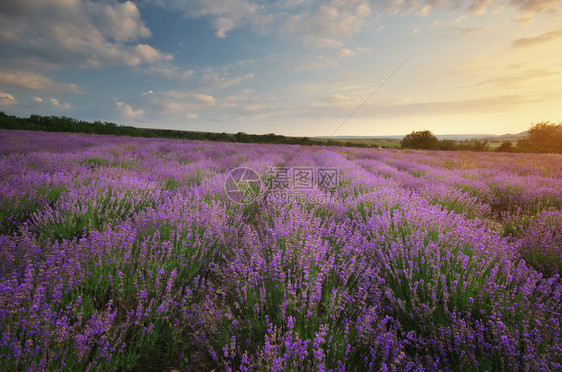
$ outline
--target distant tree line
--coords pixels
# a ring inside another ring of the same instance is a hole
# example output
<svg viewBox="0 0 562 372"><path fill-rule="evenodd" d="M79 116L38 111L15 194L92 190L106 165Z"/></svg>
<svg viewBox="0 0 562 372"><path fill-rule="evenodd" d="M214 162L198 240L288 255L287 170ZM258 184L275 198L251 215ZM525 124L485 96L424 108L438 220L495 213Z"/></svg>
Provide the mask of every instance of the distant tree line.
<svg viewBox="0 0 562 372"><path fill-rule="evenodd" d="M166 129L139 128L121 125L110 122L95 121L91 122L66 117L31 115L27 118L22 118L0 112L0 128L6 129L97 134L108 134L124 136L158 138L250 143L287 144L373 148L388 147L347 141L312 139L308 137L289 137L272 133L261 135L239 132L235 134L225 133L186 131ZM495 151L508 152L562 153L562 123L556 124L548 122L543 122L532 125L526 136L515 144L505 140ZM487 140L474 140L458 141L445 139L439 141L434 134L428 130L414 131L404 137L400 143L401 147L405 149L449 150L492 151Z"/></svg>
<svg viewBox="0 0 562 372"><path fill-rule="evenodd" d="M360 143L345 142L341 141L312 139L308 137L290 137L271 133L263 135L249 134L242 132L234 134L225 133L186 131L165 129L138 128L107 122L96 121L90 122L66 117L31 115L27 118L22 118L0 112L0 128L8 129L59 132L69 132L93 134L108 134L124 136L194 140L252 143L285 144L336 146L361 147L379 147L379 146Z"/></svg>
<svg viewBox="0 0 562 372"><path fill-rule="evenodd" d="M124 136L163 138L194 139L205 139L218 141L223 140L227 140L231 137L225 133L188 132L162 129L151 129L120 125L110 122L104 122L98 121L90 122L66 117L31 115L27 118L21 118L16 116L8 115L0 111L0 128L20 130L29 130L59 132L68 132L94 134L108 134Z"/></svg>
<svg viewBox="0 0 562 372"><path fill-rule="evenodd" d="M487 140L471 140L457 141L449 139L439 140L430 130L425 130L423 131L413 131L412 133L405 136L400 143L402 148L407 149L445 150L455 151L456 150L481 151L489 151L489 145Z"/></svg>
<svg viewBox="0 0 562 372"><path fill-rule="evenodd" d="M503 141L495 151L500 152L522 152L545 153L562 153L562 123L556 124L548 122L541 122L531 126L526 137L518 141L515 145L510 141ZM400 143L403 149L451 150L488 151L492 151L487 140L472 140L458 141L445 139L440 141L430 130L414 131L404 137Z"/></svg>

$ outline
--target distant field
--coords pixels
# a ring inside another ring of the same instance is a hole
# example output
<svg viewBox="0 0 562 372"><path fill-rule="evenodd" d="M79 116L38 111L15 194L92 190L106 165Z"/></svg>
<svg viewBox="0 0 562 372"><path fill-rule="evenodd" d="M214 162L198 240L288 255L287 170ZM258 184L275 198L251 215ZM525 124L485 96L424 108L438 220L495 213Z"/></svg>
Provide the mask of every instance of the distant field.
<svg viewBox="0 0 562 372"><path fill-rule="evenodd" d="M344 139L337 138L333 139L330 139L336 142L345 143L350 142L354 144L365 144L371 146L378 146L390 148L390 147L395 148L400 148L400 140L396 139L378 139L360 138ZM329 141L325 138L315 138L315 140L324 141Z"/></svg>
<svg viewBox="0 0 562 372"><path fill-rule="evenodd" d="M0 371L32 370L197 371L202 370L347 371L495 371L562 370L562 353L562 155L514 154L364 149L340 147L244 144L0 130Z"/></svg>
<svg viewBox="0 0 562 372"><path fill-rule="evenodd" d="M400 139L387 139L355 138L345 139L339 138L331 139L331 140L345 144L345 143L350 142L354 144L364 144L370 146L379 146L383 148L401 148ZM520 135L516 135L512 137L507 136L495 137L491 137L486 139L488 142L489 147L493 150L498 148L503 141L510 141L515 146L518 140L522 138ZM321 138L315 138L315 140L323 141L327 141L329 139Z"/></svg>
<svg viewBox="0 0 562 372"><path fill-rule="evenodd" d="M507 141L511 142L514 147L521 138L523 137L519 136L515 136L511 137L507 136L503 136L500 138L494 138L488 139L488 144L491 149L495 149L499 147L503 141Z"/></svg>

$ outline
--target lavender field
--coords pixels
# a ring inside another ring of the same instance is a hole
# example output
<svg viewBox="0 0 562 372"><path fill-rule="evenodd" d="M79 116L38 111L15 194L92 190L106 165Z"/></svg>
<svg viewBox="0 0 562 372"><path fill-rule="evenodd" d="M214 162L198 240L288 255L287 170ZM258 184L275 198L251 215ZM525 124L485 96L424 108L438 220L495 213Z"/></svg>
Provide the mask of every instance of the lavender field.
<svg viewBox="0 0 562 372"><path fill-rule="evenodd" d="M562 155L413 151L202 142L3 130L0 139L0 370L109 370L376 371L495 371L562 370L562 351ZM237 167L247 167L261 176L264 186L271 182L271 169L304 167L337 169L338 187L291 190L292 198L272 198L265 187L255 201L244 204L233 203L224 187L229 173Z"/></svg>

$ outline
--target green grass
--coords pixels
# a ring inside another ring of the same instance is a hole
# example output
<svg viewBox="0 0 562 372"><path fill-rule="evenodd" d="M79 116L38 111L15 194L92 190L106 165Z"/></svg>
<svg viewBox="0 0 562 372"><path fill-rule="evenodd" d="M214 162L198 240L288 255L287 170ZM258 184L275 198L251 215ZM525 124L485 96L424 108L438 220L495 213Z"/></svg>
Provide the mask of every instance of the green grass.
<svg viewBox="0 0 562 372"><path fill-rule="evenodd" d="M107 159L99 157L93 157L91 158L87 158L80 161L80 164L86 165L88 167L92 169L94 169L103 166L110 166L111 162Z"/></svg>

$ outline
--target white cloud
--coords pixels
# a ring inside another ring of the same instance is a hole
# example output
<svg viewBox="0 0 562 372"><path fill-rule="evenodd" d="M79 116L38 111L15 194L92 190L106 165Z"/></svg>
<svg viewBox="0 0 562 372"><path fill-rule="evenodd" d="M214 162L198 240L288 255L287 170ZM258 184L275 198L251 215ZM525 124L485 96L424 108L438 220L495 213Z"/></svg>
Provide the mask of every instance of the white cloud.
<svg viewBox="0 0 562 372"><path fill-rule="evenodd" d="M163 79L176 79L182 81L187 81L191 79L194 75L195 71L191 69L184 70L174 66L167 64L160 66L150 66L141 68L137 68L136 71Z"/></svg>
<svg viewBox="0 0 562 372"><path fill-rule="evenodd" d="M338 54L341 56L353 56L355 54L351 49L345 48L343 48L339 50Z"/></svg>
<svg viewBox="0 0 562 372"><path fill-rule="evenodd" d="M520 15L512 20L524 26L532 24L534 21L534 17L530 15Z"/></svg>
<svg viewBox="0 0 562 372"><path fill-rule="evenodd" d="M281 98L275 95L257 95L251 90L245 89L238 92L238 94L229 96L222 99L220 103L220 108L234 108L239 107L243 109L250 107L255 107L259 103L272 102L279 101Z"/></svg>
<svg viewBox="0 0 562 372"><path fill-rule="evenodd" d="M90 3L86 3L86 7L89 8L98 23L103 27L102 32L105 32L107 36L119 42L131 41L135 41L142 37L143 38L151 36L151 32L143 23L140 18L140 14L139 10L133 2L128 1L124 3L112 4L106 3L100 6Z"/></svg>
<svg viewBox="0 0 562 372"><path fill-rule="evenodd" d="M421 16L425 16L432 10L440 7L463 8L470 13L475 14L483 14L493 9L501 8L505 2L497 0L460 0L452 2L441 0L384 0L382 3L385 10L391 13L397 13L401 12L410 13L414 12ZM559 0L508 0L509 5L524 12L540 12L555 9Z"/></svg>
<svg viewBox="0 0 562 372"><path fill-rule="evenodd" d="M41 1L23 1L17 6L0 5L0 44L10 46L11 56L5 53L4 58L13 58L22 59L39 57L44 60L46 65L50 63L67 65L72 64L88 67L99 67L111 64L134 66L159 60L170 60L172 56L161 52L146 44L136 43L140 39L152 35L140 17L140 11L133 2L99 2L88 0L43 0Z"/></svg>
<svg viewBox="0 0 562 372"><path fill-rule="evenodd" d="M139 117L145 114L145 111L141 109L135 110L132 107L132 106L123 102L118 101L117 100L116 105L122 117L128 118L130 119Z"/></svg>
<svg viewBox="0 0 562 372"><path fill-rule="evenodd" d="M440 116L508 112L518 109L525 105L543 101L543 98L533 98L522 95L500 95L480 98L473 98L454 100L442 100L394 103L367 103L356 113L356 117L380 118L403 117ZM336 94L325 98L320 101L307 105L308 111L306 115L310 117L326 117L343 116L355 108L360 101L357 97L348 97Z"/></svg>
<svg viewBox="0 0 562 372"><path fill-rule="evenodd" d="M369 2L364 0L352 0L348 1L332 0L328 4L320 6L309 13L305 11L295 14L281 14L279 17L279 29L284 33L296 35L306 42L316 46L323 47L341 48L343 44L342 39L348 38L360 32L367 23L366 20L371 12Z"/></svg>
<svg viewBox="0 0 562 372"><path fill-rule="evenodd" d="M84 93L84 87L73 84L66 84L56 83L50 78L37 73L12 70L0 70L0 84L20 87L35 90L66 91L79 94Z"/></svg>
<svg viewBox="0 0 562 372"><path fill-rule="evenodd" d="M236 28L249 24L255 27L262 28L273 19L273 15L265 12L265 7L260 1L244 0L231 0L227 1L219 0L145 0L146 3L151 3L162 7L168 9L182 12L187 18L208 18L215 30L216 36L222 38L227 37L229 32Z"/></svg>
<svg viewBox="0 0 562 372"><path fill-rule="evenodd" d="M427 16L430 12L432 8L432 5L430 4L426 4L420 8L417 12L418 15L422 17L423 17Z"/></svg>
<svg viewBox="0 0 562 372"><path fill-rule="evenodd" d="M61 103L55 98L50 98L50 102L56 107L62 109L68 109L72 106L68 103Z"/></svg>
<svg viewBox="0 0 562 372"><path fill-rule="evenodd" d="M339 93L334 93L325 99L326 102L332 104L348 104L353 102L352 98Z"/></svg>
<svg viewBox="0 0 562 372"><path fill-rule="evenodd" d="M236 105L237 109L231 112L222 114L223 118L231 120L259 120L277 117L288 114L290 112L282 107L272 104L263 104L257 102L268 101L270 97L251 97L229 97L230 100L235 100L241 103L240 105ZM221 104L221 108L226 105Z"/></svg>
<svg viewBox="0 0 562 372"><path fill-rule="evenodd" d="M447 34L442 36L443 37L448 37L452 36L460 38L466 38L473 34L487 30L487 28L479 27L475 27L457 26L453 26L455 27L450 27L448 28L448 32Z"/></svg>
<svg viewBox="0 0 562 372"><path fill-rule="evenodd" d="M511 4L525 11L530 12L540 12L551 9L554 9L558 3L558 0L510 0Z"/></svg>
<svg viewBox="0 0 562 372"><path fill-rule="evenodd" d="M201 85L207 89L222 89L230 87L252 79L255 75L253 73L249 73L244 75L232 77L227 70L219 71L215 69L211 68L207 68L200 71L201 75Z"/></svg>
<svg viewBox="0 0 562 372"><path fill-rule="evenodd" d="M377 22L382 13L416 14L423 17L440 8L460 9L472 14L482 14L496 11L504 6L505 1L493 0L458 0L454 1L438 0L384 0L376 3L366 0L331 0L319 2L300 0L287 0L279 2L267 2L260 0L143 0L145 2L171 10L182 12L186 17L207 19L215 31L217 37L224 38L233 30L245 26L252 26L260 32L273 33L280 35L290 35L317 47L343 48L345 40L363 31ZM538 12L556 12L558 0L507 0L507 5L529 15ZM382 29L382 25L375 29L377 33Z"/></svg>
<svg viewBox="0 0 562 372"><path fill-rule="evenodd" d="M148 62L152 62L157 61L162 59L167 60L171 59L173 57L170 55L165 55L160 52L156 49L147 44L139 44L134 47L134 50L138 53L139 61L137 64L133 64L133 66L144 62L144 61Z"/></svg>
<svg viewBox="0 0 562 372"><path fill-rule="evenodd" d="M538 80L552 79L562 75L562 65L543 68L526 68L522 66L518 68L511 68L512 72L490 79L483 80L473 85L466 86L466 88L477 87L488 85L492 85L503 88L508 87L512 88L519 86L523 86L531 84Z"/></svg>
<svg viewBox="0 0 562 372"><path fill-rule="evenodd" d="M154 92L154 94L148 95L145 98L148 105L154 108L154 111L160 114L169 115L196 111L201 109L199 103L206 107L211 107L217 104L216 98L210 95L199 93L191 93L197 100L197 102L186 92L178 90L168 90L170 91Z"/></svg>
<svg viewBox="0 0 562 372"><path fill-rule="evenodd" d="M318 101L312 102L308 106L312 108L318 108L327 107L331 108L338 107L349 107L356 106L360 101L360 97L355 97L347 96L343 94L339 93L334 93L330 95L322 98Z"/></svg>
<svg viewBox="0 0 562 372"><path fill-rule="evenodd" d="M43 102L42 98L35 96L34 97L33 95L32 100L39 103Z"/></svg>
<svg viewBox="0 0 562 372"><path fill-rule="evenodd" d="M494 4L494 0L478 0L474 1L469 5L468 10L470 13L479 14L483 14L487 12L488 8L492 6Z"/></svg>
<svg viewBox="0 0 562 372"><path fill-rule="evenodd" d="M17 104L18 102L11 94L4 92L0 92L0 106L8 106Z"/></svg>
<svg viewBox="0 0 562 372"><path fill-rule="evenodd" d="M148 92L143 92L142 94L143 96L153 94L155 93L151 90L146 91Z"/></svg>
<svg viewBox="0 0 562 372"><path fill-rule="evenodd" d="M548 42L553 40L562 38L562 28L557 30L548 32L528 37L516 39L512 41L512 47L525 47L532 46Z"/></svg>
<svg viewBox="0 0 562 372"><path fill-rule="evenodd" d="M138 71L144 73L155 76L167 80L178 80L182 82L190 81L189 86L191 89L195 86L197 90L202 90L207 91L224 89L232 87L248 81L254 78L255 73L248 73L241 75L232 74L233 66L229 65L220 68L214 67L209 67L201 68L196 70L192 69L183 70L173 66L167 65L165 66L151 66L144 68L138 69ZM234 67L234 70L237 66L241 63L237 63ZM243 63L251 63L247 61Z"/></svg>
<svg viewBox="0 0 562 372"><path fill-rule="evenodd" d="M163 7L163 8L182 12L187 18L207 18L215 31L217 37L224 38L234 29L249 25L263 32L273 32L294 35L303 40L314 45L339 48L343 45L341 39L349 37L359 32L365 26L365 21L372 11L368 0L333 0L310 9L309 2L292 0L284 3L269 3L257 0L232 0L228 1L216 0L145 0L144 2Z"/></svg>

